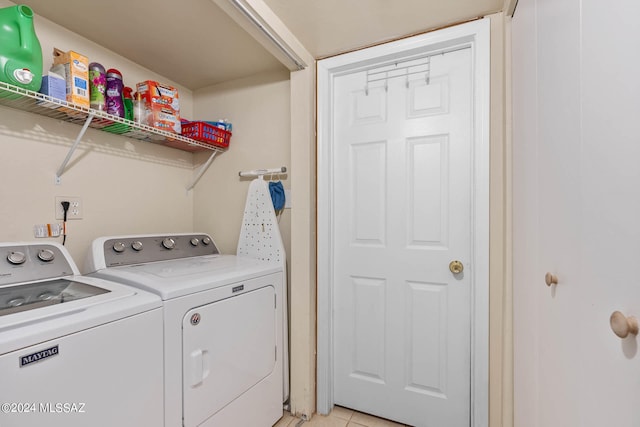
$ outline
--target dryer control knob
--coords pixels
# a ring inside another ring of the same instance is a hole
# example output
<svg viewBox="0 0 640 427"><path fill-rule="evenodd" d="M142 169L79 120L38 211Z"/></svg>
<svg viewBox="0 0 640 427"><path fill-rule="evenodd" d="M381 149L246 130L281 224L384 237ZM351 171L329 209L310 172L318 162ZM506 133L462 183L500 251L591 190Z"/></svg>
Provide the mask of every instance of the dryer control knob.
<svg viewBox="0 0 640 427"><path fill-rule="evenodd" d="M50 262L54 260L55 256L54 252L48 249L44 249L40 251L39 250L38 257L39 259L44 262Z"/></svg>
<svg viewBox="0 0 640 427"><path fill-rule="evenodd" d="M175 241L171 238L165 238L162 242L162 246L165 248L170 250L175 248Z"/></svg>
<svg viewBox="0 0 640 427"><path fill-rule="evenodd" d="M113 250L116 252L121 253L125 251L126 245L122 242L116 242L113 246Z"/></svg>
<svg viewBox="0 0 640 427"><path fill-rule="evenodd" d="M8 262L14 265L18 265L23 264L26 260L26 255L22 252L17 251L13 251L8 254L7 259Z"/></svg>
<svg viewBox="0 0 640 427"><path fill-rule="evenodd" d="M132 241L131 247L136 251L141 251L143 248L143 243L140 241L134 241L133 243Z"/></svg>
<svg viewBox="0 0 640 427"><path fill-rule="evenodd" d="M199 239L194 237L190 241L191 245L195 247L196 246L200 243Z"/></svg>
<svg viewBox="0 0 640 427"><path fill-rule="evenodd" d="M211 239L209 237L205 237L202 239L202 243L206 246L210 244L211 243Z"/></svg>

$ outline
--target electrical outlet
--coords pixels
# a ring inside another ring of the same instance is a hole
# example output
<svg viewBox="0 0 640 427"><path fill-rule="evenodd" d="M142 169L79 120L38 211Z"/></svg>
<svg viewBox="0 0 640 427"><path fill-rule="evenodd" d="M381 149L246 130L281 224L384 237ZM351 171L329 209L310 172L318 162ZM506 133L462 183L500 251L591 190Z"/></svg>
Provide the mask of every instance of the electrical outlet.
<svg viewBox="0 0 640 427"><path fill-rule="evenodd" d="M82 201L80 197L75 197L59 196L55 198L55 218L58 220L64 220L64 213L63 208L61 202L68 201L70 204L67 215L67 220L75 220L82 219L83 213L83 206Z"/></svg>

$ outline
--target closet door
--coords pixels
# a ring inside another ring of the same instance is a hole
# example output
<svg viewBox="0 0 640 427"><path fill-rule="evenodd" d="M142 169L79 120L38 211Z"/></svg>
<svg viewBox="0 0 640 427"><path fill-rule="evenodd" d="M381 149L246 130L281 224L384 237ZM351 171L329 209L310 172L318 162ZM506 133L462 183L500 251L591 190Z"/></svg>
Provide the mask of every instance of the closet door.
<svg viewBox="0 0 640 427"><path fill-rule="evenodd" d="M640 279L637 267L640 263L640 76L639 24L640 5L637 1L624 0L614 2L582 1L581 80L582 142L581 146L582 246L583 297L588 303L588 313L579 324L587 333L584 338L587 348L584 359L583 402L587 426L635 427L640 425L640 357L637 338L633 335L622 340L612 333L608 320L614 311L640 318Z"/></svg>
<svg viewBox="0 0 640 427"><path fill-rule="evenodd" d="M515 104L527 114L515 114L514 151L516 155L514 192L516 196L514 218L516 227L515 250L515 304L516 388L515 397L519 415L525 410L526 415L515 425L549 427L583 426L578 420L582 404L575 394L580 392L585 331L578 329L572 319L585 318L585 304L580 275L580 225L581 221L580 180L580 86L575 76L580 74L578 0L557 0L553 2L521 1L513 21L514 41L514 66L520 66L514 76ZM545 282L546 272L557 276L559 283L548 288Z"/></svg>
<svg viewBox="0 0 640 427"><path fill-rule="evenodd" d="M533 278L539 302L538 325L540 329L539 370L540 427L586 426L579 420L582 402L576 398L582 386L584 348L586 331L576 327L572 319L585 319L584 287L580 272L581 223L580 176L580 90L578 76L580 72L579 41L579 0L556 0L552 1L538 1L537 14L538 29L536 39L539 47L537 69L538 93L537 111L539 124L536 143L538 147L538 222L539 226L538 265ZM546 272L558 276L558 285L547 286L545 280Z"/></svg>
<svg viewBox="0 0 640 427"><path fill-rule="evenodd" d="M632 21L640 12L640 6L631 1L611 3L570 0L520 0L512 24L514 119L514 332L515 354L515 425L522 427L604 426L631 427L640 425L640 361L636 337L621 339L614 335L609 324L610 314L618 309L626 315L640 316L640 280L634 274L640 252L640 199L640 143L640 86L636 83L640 70L640 56L633 44L640 36L640 27ZM557 276L558 284L547 287L544 278L547 272Z"/></svg>

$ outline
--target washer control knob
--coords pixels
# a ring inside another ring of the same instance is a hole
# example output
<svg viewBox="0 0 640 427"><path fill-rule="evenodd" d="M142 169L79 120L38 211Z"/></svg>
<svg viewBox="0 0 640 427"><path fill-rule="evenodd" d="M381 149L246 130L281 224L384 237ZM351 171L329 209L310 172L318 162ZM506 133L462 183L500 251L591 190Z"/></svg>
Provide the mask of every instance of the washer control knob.
<svg viewBox="0 0 640 427"><path fill-rule="evenodd" d="M8 254L7 259L8 262L14 265L18 265L23 264L26 260L26 255L22 252L17 251L13 251Z"/></svg>
<svg viewBox="0 0 640 427"><path fill-rule="evenodd" d="M125 251L126 245L122 242L116 242L113 246L113 250L116 252L121 253Z"/></svg>
<svg viewBox="0 0 640 427"><path fill-rule="evenodd" d="M22 305L26 302L26 299L23 297L16 297L18 298L14 298L8 301L7 304L10 307L18 307Z"/></svg>
<svg viewBox="0 0 640 427"><path fill-rule="evenodd" d="M143 248L143 243L140 241L134 241L133 243L132 241L131 247L136 251L141 251Z"/></svg>
<svg viewBox="0 0 640 427"><path fill-rule="evenodd" d="M205 237L202 239L202 243L206 246L209 246L207 245L211 244L211 239L209 237Z"/></svg>
<svg viewBox="0 0 640 427"><path fill-rule="evenodd" d="M190 241L191 245L195 247L196 246L200 243L199 239L194 237Z"/></svg>
<svg viewBox="0 0 640 427"><path fill-rule="evenodd" d="M53 299L55 296L55 294L46 291L38 295L38 300L43 301L47 301Z"/></svg>
<svg viewBox="0 0 640 427"><path fill-rule="evenodd" d="M55 256L54 252L52 250L48 249L43 249L38 252L38 257L41 261L46 262L50 262L54 260Z"/></svg>
<svg viewBox="0 0 640 427"><path fill-rule="evenodd" d="M170 250L174 249L175 247L175 240L171 238L165 238L162 242L162 246L167 249Z"/></svg>

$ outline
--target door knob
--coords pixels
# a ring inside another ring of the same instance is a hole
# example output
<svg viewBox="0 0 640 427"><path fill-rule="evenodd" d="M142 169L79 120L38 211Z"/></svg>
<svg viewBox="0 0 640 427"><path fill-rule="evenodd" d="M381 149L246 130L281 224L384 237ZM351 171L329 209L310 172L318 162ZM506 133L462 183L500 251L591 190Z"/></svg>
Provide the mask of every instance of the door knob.
<svg viewBox="0 0 640 427"><path fill-rule="evenodd" d="M553 284L557 285L558 284L558 280L557 276L556 276L551 273L547 272L545 276L545 282L547 286L551 286Z"/></svg>
<svg viewBox="0 0 640 427"><path fill-rule="evenodd" d="M464 269L463 263L457 260L455 260L450 262L449 267L450 271L454 274L458 274L462 272Z"/></svg>
<svg viewBox="0 0 640 427"><path fill-rule="evenodd" d="M636 335L638 334L639 328L638 321L636 317L632 316L627 317L619 311L614 311L610 318L610 324L611 328L616 335L621 338L626 338L629 334Z"/></svg>

